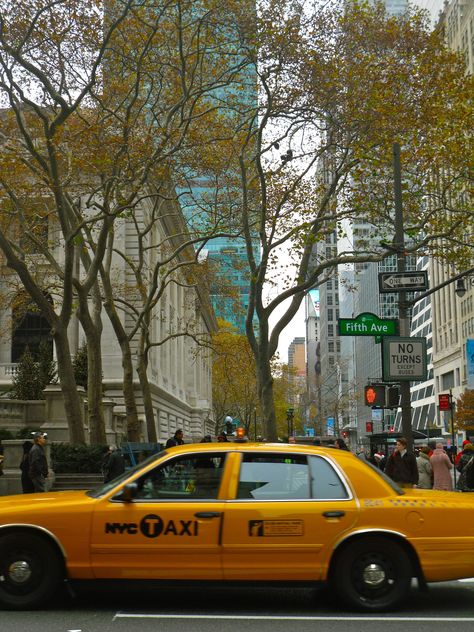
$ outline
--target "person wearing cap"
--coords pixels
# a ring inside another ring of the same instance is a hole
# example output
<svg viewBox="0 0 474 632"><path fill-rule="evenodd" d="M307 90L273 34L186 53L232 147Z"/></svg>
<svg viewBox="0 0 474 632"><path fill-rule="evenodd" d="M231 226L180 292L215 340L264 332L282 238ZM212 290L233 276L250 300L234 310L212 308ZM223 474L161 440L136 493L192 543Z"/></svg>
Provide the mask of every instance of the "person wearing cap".
<svg viewBox="0 0 474 632"><path fill-rule="evenodd" d="M33 432L33 445L30 450L28 456L28 466L29 464L28 474L33 484L34 492L46 492L46 479L48 475L48 466L44 447L46 443L47 434L42 432Z"/></svg>
<svg viewBox="0 0 474 632"><path fill-rule="evenodd" d="M217 435L217 442L228 442L228 441L227 437L225 433L219 433L221 434Z"/></svg>
<svg viewBox="0 0 474 632"><path fill-rule="evenodd" d="M183 435L183 431L182 429L178 429L174 434L174 436L168 439L165 448L169 448L184 444Z"/></svg>

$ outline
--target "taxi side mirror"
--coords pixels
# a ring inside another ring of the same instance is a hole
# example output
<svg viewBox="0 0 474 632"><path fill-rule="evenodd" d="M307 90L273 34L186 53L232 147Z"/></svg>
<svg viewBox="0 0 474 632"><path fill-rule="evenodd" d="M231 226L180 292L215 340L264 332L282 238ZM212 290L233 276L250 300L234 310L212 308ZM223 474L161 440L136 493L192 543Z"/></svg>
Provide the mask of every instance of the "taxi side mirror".
<svg viewBox="0 0 474 632"><path fill-rule="evenodd" d="M125 502L132 502L137 495L138 487L134 481L133 483L128 483L124 486L122 490L116 497L116 499Z"/></svg>

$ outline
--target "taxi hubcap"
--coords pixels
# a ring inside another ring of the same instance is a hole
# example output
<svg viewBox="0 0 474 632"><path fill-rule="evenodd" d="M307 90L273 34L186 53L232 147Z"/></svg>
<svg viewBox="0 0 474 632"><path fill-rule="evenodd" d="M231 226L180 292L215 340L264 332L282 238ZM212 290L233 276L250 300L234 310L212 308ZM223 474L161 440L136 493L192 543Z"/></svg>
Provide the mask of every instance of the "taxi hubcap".
<svg viewBox="0 0 474 632"><path fill-rule="evenodd" d="M380 565L375 563L371 563L364 568L362 574L364 583L369 586L374 587L380 586L386 579L386 574L384 570Z"/></svg>
<svg viewBox="0 0 474 632"><path fill-rule="evenodd" d="M23 560L19 560L12 563L8 568L7 574L10 580L14 582L19 584L27 582L31 578L32 572L31 568L28 562Z"/></svg>

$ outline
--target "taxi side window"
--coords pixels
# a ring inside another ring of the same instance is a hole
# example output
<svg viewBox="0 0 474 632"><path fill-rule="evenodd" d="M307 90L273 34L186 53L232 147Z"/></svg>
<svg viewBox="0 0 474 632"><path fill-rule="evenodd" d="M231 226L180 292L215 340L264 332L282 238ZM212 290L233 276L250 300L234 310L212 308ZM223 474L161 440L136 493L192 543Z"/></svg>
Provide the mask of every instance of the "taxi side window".
<svg viewBox="0 0 474 632"><path fill-rule="evenodd" d="M163 464L148 472L136 480L138 488L136 500L174 500L217 499L225 457L224 453L207 453L194 456L186 455L170 459Z"/></svg>
<svg viewBox="0 0 474 632"><path fill-rule="evenodd" d="M320 500L331 499L343 499L348 498L348 492L334 468L328 461L318 456L308 456L311 475L311 492L312 498Z"/></svg>
<svg viewBox="0 0 474 632"><path fill-rule="evenodd" d="M267 500L310 499L310 486L308 465L304 455L295 455L277 454L273 455L253 453L243 455L237 493L237 498L242 499Z"/></svg>

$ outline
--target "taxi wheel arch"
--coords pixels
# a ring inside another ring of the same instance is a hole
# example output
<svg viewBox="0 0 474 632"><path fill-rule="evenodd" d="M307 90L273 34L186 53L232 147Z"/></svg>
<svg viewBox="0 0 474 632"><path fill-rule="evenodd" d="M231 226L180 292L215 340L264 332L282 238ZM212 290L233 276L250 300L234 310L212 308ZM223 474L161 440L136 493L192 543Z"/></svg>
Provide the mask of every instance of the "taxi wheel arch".
<svg viewBox="0 0 474 632"><path fill-rule="evenodd" d="M361 610L374 612L392 609L409 593L412 576L421 576L419 562L413 549L403 539L382 534L375 533L355 536L345 541L336 549L331 560L328 576L330 585L342 600L349 606Z"/></svg>
<svg viewBox="0 0 474 632"><path fill-rule="evenodd" d="M7 609L33 609L45 604L55 593L66 576L65 561L61 551L52 538L34 529L9 529L0 533L0 607Z"/></svg>

